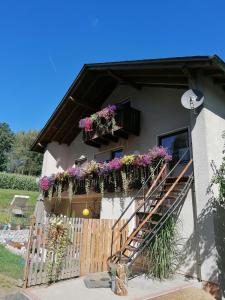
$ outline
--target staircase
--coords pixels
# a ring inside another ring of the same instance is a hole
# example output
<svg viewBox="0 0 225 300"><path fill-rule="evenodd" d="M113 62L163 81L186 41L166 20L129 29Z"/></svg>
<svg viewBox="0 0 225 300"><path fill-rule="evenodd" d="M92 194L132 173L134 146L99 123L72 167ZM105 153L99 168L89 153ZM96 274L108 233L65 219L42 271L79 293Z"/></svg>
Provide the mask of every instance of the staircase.
<svg viewBox="0 0 225 300"><path fill-rule="evenodd" d="M125 210L121 215L112 228L112 235L111 256L108 261L112 263L120 263L125 264L129 267L133 264L143 251L149 244L170 216L179 208L194 180L193 172L189 172L193 163L191 159L183 168L178 176L174 177L172 175L174 171L181 161L182 157L169 173L165 175L165 170L167 170L167 164L161 165L159 172L155 177L149 189L143 194L146 189L147 183L146 181L141 189L133 199ZM113 254L114 228L134 201L138 204L137 208L120 230L120 250ZM124 231L135 219L136 226L130 235L124 240Z"/></svg>

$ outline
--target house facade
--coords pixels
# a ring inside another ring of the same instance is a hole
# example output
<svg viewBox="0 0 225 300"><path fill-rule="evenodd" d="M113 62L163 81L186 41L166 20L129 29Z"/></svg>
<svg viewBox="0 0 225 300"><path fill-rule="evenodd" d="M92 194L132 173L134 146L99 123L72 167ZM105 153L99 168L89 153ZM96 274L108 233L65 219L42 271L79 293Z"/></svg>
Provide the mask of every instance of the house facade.
<svg viewBox="0 0 225 300"><path fill-rule="evenodd" d="M189 159L193 158L194 183L187 193L186 198L179 213L179 224L184 252L184 260L180 269L181 273L196 277L201 280L217 283L224 280L224 261L221 249L221 242L224 237L224 228L211 208L210 196L207 192L213 174L210 163L213 159L218 166L222 159L223 140L222 133L225 129L225 64L216 56L203 56L199 57L191 57L95 64L85 65L43 129L34 144L32 150L44 153L42 176L48 176L64 171L73 166L80 157L85 157L87 162L92 160L99 161L107 161L120 154L124 155L144 153L155 146L171 147L172 155L181 155L184 151L189 150ZM110 104L120 104L126 103L140 113L140 117L138 133L119 136L111 140L98 140L94 146L86 143L79 125L79 120L86 117ZM117 219L131 201L134 194L125 195L109 192L102 197L100 193L95 193L79 195L73 201L75 212L80 212L91 203L100 203L98 217L104 219ZM189 110L181 106L181 97L190 87L200 90L204 96L204 104L198 108ZM127 219L136 210L133 202L123 217Z"/></svg>

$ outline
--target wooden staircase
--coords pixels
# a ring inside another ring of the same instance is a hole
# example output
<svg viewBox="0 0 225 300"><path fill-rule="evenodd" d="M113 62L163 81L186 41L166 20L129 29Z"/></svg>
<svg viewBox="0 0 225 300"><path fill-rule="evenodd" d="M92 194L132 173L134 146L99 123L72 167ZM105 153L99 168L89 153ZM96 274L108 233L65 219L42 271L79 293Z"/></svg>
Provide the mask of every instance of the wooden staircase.
<svg viewBox="0 0 225 300"><path fill-rule="evenodd" d="M193 162L190 160L183 168L177 177L172 177L173 170L179 165L179 161L169 173L165 177L166 163L162 166L155 179L146 193L142 196L140 192L133 198L131 202L116 222L112 228L112 247L113 249L114 232L114 228L127 210L134 201L138 202L138 206L135 211L121 228L120 231L120 244L121 246L119 251L113 254L111 249L111 255L108 261L112 263L121 263L131 266L149 244L166 221L179 207L187 193L193 181L193 172L188 172L191 168ZM136 221L136 226L128 238L124 239L124 230L130 223Z"/></svg>

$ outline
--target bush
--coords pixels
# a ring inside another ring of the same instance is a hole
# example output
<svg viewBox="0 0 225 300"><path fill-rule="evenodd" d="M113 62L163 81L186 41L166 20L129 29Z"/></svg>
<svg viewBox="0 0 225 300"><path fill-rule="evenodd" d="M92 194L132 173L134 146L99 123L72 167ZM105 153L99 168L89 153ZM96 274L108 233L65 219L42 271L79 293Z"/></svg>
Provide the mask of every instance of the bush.
<svg viewBox="0 0 225 300"><path fill-rule="evenodd" d="M18 174L2 173L0 171L0 188L7 189L13 189L31 191L37 191L39 190L37 180L37 178L32 176L22 175Z"/></svg>

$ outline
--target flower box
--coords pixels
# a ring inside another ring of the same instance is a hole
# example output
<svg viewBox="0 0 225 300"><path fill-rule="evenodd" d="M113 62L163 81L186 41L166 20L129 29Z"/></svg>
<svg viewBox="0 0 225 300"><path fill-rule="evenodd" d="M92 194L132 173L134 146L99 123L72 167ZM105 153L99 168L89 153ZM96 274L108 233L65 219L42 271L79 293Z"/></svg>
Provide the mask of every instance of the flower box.
<svg viewBox="0 0 225 300"><path fill-rule="evenodd" d="M130 134L139 135L140 129L140 111L137 110L131 107L129 101L128 103L117 105L110 105L98 112L94 114L89 117L82 119L79 123L79 127L82 128L83 136L83 141L88 145L96 147L100 147L102 144L107 145L112 141L117 142L119 137L127 139Z"/></svg>

